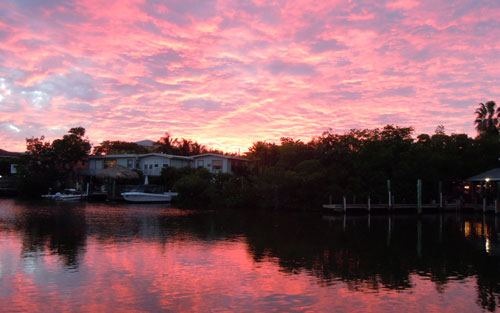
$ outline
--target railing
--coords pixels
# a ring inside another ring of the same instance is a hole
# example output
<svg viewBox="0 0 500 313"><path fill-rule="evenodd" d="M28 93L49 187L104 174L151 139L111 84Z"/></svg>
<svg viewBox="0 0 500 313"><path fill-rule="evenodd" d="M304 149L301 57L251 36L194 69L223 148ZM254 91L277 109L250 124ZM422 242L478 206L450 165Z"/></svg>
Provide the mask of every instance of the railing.
<svg viewBox="0 0 500 313"><path fill-rule="evenodd" d="M143 171L141 172L145 175L156 176L160 176L161 174L161 168L154 168L152 169L130 169L132 170L136 170ZM95 176L101 169L97 169L94 168L90 169L80 169L79 171L79 175L86 176Z"/></svg>

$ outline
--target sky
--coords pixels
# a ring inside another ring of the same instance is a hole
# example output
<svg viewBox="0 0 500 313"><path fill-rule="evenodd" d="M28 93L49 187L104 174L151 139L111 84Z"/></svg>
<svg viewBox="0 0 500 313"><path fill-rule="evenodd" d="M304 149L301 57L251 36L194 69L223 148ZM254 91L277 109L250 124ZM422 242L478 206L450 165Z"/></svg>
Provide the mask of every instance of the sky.
<svg viewBox="0 0 500 313"><path fill-rule="evenodd" d="M12 151L25 151L25 138L44 136L50 140L60 138L72 127L83 126L94 146L105 140L157 140L168 131L172 137L187 138L228 152L245 151L256 141L277 142L282 136L307 141L329 129L336 133L343 133L353 128L373 128L391 124L405 127L414 126L416 133L433 133L437 125L443 124L447 133L467 133L474 137L474 111L479 102L494 100L500 104L500 0L388 0L367 1L253 0L138 0L103 1L93 0L1 0L0 8L0 148Z"/></svg>

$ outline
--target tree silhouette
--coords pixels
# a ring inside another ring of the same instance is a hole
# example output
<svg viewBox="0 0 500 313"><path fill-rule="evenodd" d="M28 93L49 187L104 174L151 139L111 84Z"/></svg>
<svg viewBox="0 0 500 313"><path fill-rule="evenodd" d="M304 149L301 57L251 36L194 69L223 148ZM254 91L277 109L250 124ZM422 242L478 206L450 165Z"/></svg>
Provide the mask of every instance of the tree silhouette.
<svg viewBox="0 0 500 313"><path fill-rule="evenodd" d="M498 128L500 109L496 107L496 103L493 101L489 101L485 104L481 102L475 112L476 116L474 123L478 132L479 136L488 135L498 135L499 133Z"/></svg>

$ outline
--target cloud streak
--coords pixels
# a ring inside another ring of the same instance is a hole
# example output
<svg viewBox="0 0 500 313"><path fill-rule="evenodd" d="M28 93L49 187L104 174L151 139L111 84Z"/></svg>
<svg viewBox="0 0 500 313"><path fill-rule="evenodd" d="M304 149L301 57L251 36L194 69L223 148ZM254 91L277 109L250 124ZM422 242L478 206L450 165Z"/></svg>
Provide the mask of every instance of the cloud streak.
<svg viewBox="0 0 500 313"><path fill-rule="evenodd" d="M217 1L102 1L3 1L0 5L0 60L0 148L12 150L24 150L24 137L45 135L51 139L61 136L70 126L85 126L92 141L158 139L166 130L177 137L185 137L229 151L244 150L257 140L277 140L284 135L307 140L329 128L341 132L354 128L379 127L386 123L415 127L418 132L432 132L438 124L444 124L448 132L466 132L473 136L473 111L478 102L500 99L500 6L497 2L400 0L396 1L252 1L221 0Z"/></svg>

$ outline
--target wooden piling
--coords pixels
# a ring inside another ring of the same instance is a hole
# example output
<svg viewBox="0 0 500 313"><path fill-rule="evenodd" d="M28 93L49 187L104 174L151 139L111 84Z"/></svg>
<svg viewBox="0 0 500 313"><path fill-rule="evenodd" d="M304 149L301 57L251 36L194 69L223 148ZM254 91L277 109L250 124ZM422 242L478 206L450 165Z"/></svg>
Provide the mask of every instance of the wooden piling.
<svg viewBox="0 0 500 313"><path fill-rule="evenodd" d="M343 200L343 212L346 213L347 206L346 202L346 198L344 195Z"/></svg>
<svg viewBox="0 0 500 313"><path fill-rule="evenodd" d="M367 210L368 208L368 213L370 213L371 209L371 200L369 196L368 199L368 203Z"/></svg>
<svg viewBox="0 0 500 313"><path fill-rule="evenodd" d="M439 208L442 209L443 207L443 198L442 185L442 181L439 181L438 187L439 191Z"/></svg>
<svg viewBox="0 0 500 313"><path fill-rule="evenodd" d="M392 201L391 188L391 181L389 180L387 180L388 197L388 205L389 209L391 208L392 204L391 199Z"/></svg>
<svg viewBox="0 0 500 313"><path fill-rule="evenodd" d="M422 214L422 181L423 180L419 179L417 181L417 212L419 215Z"/></svg>
<svg viewBox="0 0 500 313"><path fill-rule="evenodd" d="M487 200L484 196L483 201L483 213L486 213L487 201Z"/></svg>

